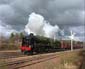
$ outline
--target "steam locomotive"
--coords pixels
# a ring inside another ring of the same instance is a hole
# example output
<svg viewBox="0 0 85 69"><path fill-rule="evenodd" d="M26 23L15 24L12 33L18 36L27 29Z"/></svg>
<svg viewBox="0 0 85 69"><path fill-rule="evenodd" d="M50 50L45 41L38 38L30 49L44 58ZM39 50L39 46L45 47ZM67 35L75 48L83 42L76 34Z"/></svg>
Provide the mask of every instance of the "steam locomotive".
<svg viewBox="0 0 85 69"><path fill-rule="evenodd" d="M36 53L49 52L54 52L64 50L72 48L71 47L71 46L69 42L54 40L49 38L38 36L34 36L32 33L28 36L26 36L22 38L22 46L20 48L22 53L23 52L25 54L33 54L35 52ZM82 48L83 47L81 42L80 44L76 45L78 44L74 44L74 48Z"/></svg>
<svg viewBox="0 0 85 69"><path fill-rule="evenodd" d="M49 38L42 37L38 36L34 36L32 33L28 36L23 37L22 42L22 46L20 48L22 53L23 52L25 54L29 54L27 53L32 54L33 54L33 52L39 53L44 52L48 52L57 51L55 50L60 49L60 42L59 41L55 41Z"/></svg>

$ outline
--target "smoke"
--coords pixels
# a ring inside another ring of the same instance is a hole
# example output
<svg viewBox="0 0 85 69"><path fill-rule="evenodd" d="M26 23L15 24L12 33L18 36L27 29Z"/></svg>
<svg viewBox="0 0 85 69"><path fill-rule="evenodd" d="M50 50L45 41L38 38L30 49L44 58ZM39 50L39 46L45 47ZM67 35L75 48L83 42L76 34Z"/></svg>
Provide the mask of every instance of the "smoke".
<svg viewBox="0 0 85 69"><path fill-rule="evenodd" d="M39 35L51 38L57 37L57 32L59 31L59 27L57 25L53 26L48 22L46 21L42 15L38 14L37 14L33 12L33 13L30 14L28 20L28 22L25 27L25 33L26 31L29 35L29 33L34 33L35 35Z"/></svg>

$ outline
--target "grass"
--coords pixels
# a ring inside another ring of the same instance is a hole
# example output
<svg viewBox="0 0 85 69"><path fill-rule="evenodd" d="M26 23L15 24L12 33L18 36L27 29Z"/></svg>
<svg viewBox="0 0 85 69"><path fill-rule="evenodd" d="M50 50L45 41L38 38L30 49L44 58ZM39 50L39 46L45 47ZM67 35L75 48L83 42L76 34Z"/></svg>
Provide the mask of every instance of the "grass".
<svg viewBox="0 0 85 69"><path fill-rule="evenodd" d="M82 54L81 51L74 51L72 52L65 52L60 54L62 55L59 56L61 60L60 65L64 67L62 68L69 69L76 69L80 68L83 58L84 57L80 54Z"/></svg>
<svg viewBox="0 0 85 69"><path fill-rule="evenodd" d="M64 52L60 52L58 53L57 51L56 56L59 58L54 59L51 61L49 60L45 62L43 62L41 66L45 67L42 69L79 69L81 65L83 58L82 52L83 54L82 50L77 50L75 51ZM0 59L0 65L3 65L5 61L4 59ZM9 69L6 67L1 68L0 66L0 69ZM84 53L85 53L85 52L84 51Z"/></svg>
<svg viewBox="0 0 85 69"><path fill-rule="evenodd" d="M81 65L83 57L82 54L81 50L76 50L78 51L66 52L61 52L56 55L59 57L60 61L58 63L55 59L56 63L51 62L49 61L45 63L46 67L46 69L79 69Z"/></svg>
<svg viewBox="0 0 85 69"><path fill-rule="evenodd" d="M0 59L0 69L8 69L7 66L1 66L4 65L5 61L6 63L5 59Z"/></svg>

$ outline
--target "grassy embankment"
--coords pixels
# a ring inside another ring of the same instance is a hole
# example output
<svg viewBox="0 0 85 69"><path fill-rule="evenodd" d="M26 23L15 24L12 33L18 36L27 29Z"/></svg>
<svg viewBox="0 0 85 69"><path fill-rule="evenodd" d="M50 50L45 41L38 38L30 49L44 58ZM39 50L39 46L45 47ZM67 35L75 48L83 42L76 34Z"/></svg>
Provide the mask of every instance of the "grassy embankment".
<svg viewBox="0 0 85 69"><path fill-rule="evenodd" d="M57 55L59 59L56 59L52 62L49 61L45 62L45 68L48 69L85 69L85 67L81 68L82 66L82 60L84 62L83 58L85 58L85 56L83 55L85 52L85 51L79 50L74 51L70 52L71 51L67 52L61 52L57 54ZM59 60L59 61L58 62L58 60ZM54 61L55 61L55 62L54 63Z"/></svg>
<svg viewBox="0 0 85 69"><path fill-rule="evenodd" d="M85 69L84 65L83 64L83 68L81 68L82 64L82 60L84 63L85 54L84 56L85 52L85 51L81 50L77 50L73 51L69 51L56 53L57 57L56 59L53 59L53 61L49 61L51 60L44 62L44 67L43 65L44 69L84 69ZM4 59L0 59L0 65L1 65L6 61ZM5 66L3 69L7 69ZM0 67L0 69L1 69L1 68Z"/></svg>

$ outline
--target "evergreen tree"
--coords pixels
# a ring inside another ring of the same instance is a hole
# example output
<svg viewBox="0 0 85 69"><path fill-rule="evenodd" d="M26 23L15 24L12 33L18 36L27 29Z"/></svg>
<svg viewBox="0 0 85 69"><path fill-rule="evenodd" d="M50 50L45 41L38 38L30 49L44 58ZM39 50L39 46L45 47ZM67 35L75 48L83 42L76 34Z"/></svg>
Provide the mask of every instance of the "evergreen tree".
<svg viewBox="0 0 85 69"><path fill-rule="evenodd" d="M13 32L12 32L10 36L11 39L15 37L13 36L15 36Z"/></svg>
<svg viewBox="0 0 85 69"><path fill-rule="evenodd" d="M23 32L20 32L19 37L22 39L24 36Z"/></svg>

